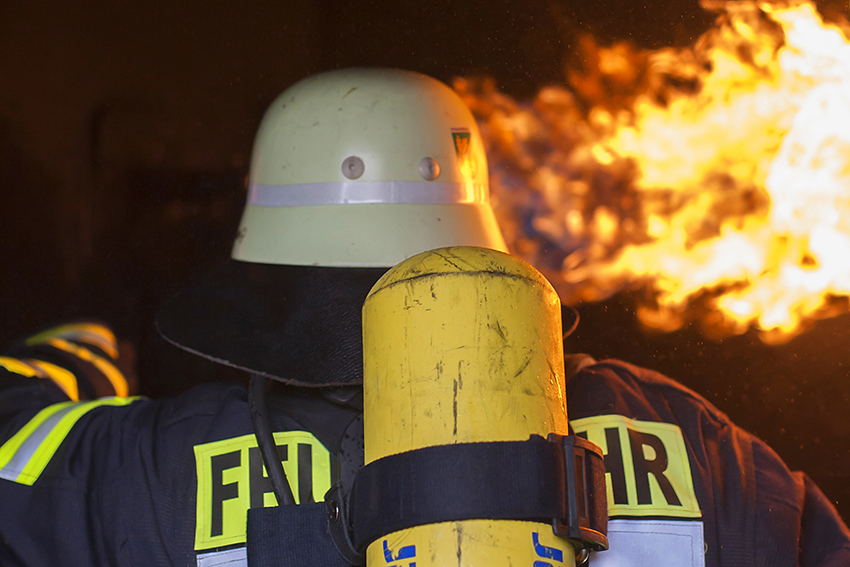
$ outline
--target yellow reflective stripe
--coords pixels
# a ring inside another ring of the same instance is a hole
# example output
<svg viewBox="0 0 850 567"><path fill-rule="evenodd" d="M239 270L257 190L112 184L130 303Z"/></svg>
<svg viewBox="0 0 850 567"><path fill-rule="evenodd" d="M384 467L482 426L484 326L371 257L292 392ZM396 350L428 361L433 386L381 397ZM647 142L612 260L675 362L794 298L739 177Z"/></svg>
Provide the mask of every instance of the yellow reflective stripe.
<svg viewBox="0 0 850 567"><path fill-rule="evenodd" d="M117 396L122 397L126 397L130 391L126 379L120 371L110 362L84 348L78 346L64 339L54 338L44 341L50 345L72 354L91 363L106 376L112 385Z"/></svg>
<svg viewBox="0 0 850 567"><path fill-rule="evenodd" d="M0 477L30 486L36 481L78 420L90 410L103 406L125 406L141 398L138 397L126 398L118 397L110 397L88 402L65 402L50 406L42 410L16 434L0 448Z"/></svg>
<svg viewBox="0 0 850 567"><path fill-rule="evenodd" d="M75 402L63 402L46 407L35 416L20 430L16 434L0 447L0 471L4 470L23 444L38 428L41 425L56 413L73 404Z"/></svg>
<svg viewBox="0 0 850 567"><path fill-rule="evenodd" d="M106 326L93 323L76 323L56 327L28 338L25 344L29 345L46 342L50 339L59 337L89 344L98 347L114 359L118 359L117 341L113 332Z"/></svg>
<svg viewBox="0 0 850 567"><path fill-rule="evenodd" d="M60 419L36 449L16 480L21 483L31 485L37 479L77 421L86 413L97 407L106 405L115 406L124 406L138 398L115 397L113 398L105 398L89 402L80 403Z"/></svg>
<svg viewBox="0 0 850 567"><path fill-rule="evenodd" d="M72 401L78 401L79 399L77 380L73 373L65 369L51 363L44 361L32 359L27 359L25 362L29 365L39 370L39 375L44 378L50 379L59 386Z"/></svg>
<svg viewBox="0 0 850 567"><path fill-rule="evenodd" d="M10 371L26 377L34 377L51 380L59 386L72 401L79 401L79 396L76 377L69 371L53 364L43 361L32 359L20 360L8 357L0 357L0 365Z"/></svg>
<svg viewBox="0 0 850 567"><path fill-rule="evenodd" d="M10 372L28 377L34 377L39 376L39 373L34 369L20 360L8 357L0 357L0 366L4 367Z"/></svg>

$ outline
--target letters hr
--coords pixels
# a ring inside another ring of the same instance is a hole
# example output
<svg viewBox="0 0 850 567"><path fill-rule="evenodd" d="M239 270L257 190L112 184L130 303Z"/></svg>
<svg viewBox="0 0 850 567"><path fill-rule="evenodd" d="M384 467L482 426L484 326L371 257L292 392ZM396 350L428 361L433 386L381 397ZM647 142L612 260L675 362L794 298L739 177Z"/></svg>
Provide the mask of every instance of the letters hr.
<svg viewBox="0 0 850 567"><path fill-rule="evenodd" d="M668 466L667 452L660 438L651 434L627 428L634 471L635 484L637 495L637 505L652 505L649 475L653 475L659 486L669 506L682 506L681 502L670 481L664 474ZM613 504L630 504L626 480L626 473L618 427L604 429L607 448L604 458L606 473L610 475L610 484L614 500ZM655 455L654 459L647 459L644 453L644 445L654 449ZM586 433L577 434L586 439Z"/></svg>
<svg viewBox="0 0 850 567"><path fill-rule="evenodd" d="M240 450L229 452L211 457L212 489L212 516L210 537L223 535L223 515L224 501L240 497L239 481L224 483L224 471L243 466ZM271 484L265 472L259 448L253 447L248 450L250 508L263 507L266 493L272 493ZM299 443L297 447L298 455L298 503L315 502L312 487L312 445ZM277 452L282 463L288 460L288 445L277 445ZM293 490L292 481L288 479Z"/></svg>

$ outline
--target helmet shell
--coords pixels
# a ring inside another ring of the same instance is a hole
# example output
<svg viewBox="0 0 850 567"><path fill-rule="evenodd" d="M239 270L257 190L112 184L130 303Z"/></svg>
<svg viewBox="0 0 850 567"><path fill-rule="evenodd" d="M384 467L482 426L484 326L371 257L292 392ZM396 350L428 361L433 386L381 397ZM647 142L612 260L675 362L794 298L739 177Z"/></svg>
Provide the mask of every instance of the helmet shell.
<svg viewBox="0 0 850 567"><path fill-rule="evenodd" d="M489 204L486 156L475 120L460 98L444 84L424 75L403 70L355 68L327 72L306 78L280 95L267 110L255 139L249 178L248 199L232 252L233 259L258 263L346 267L389 267L419 252L448 245L468 245L507 250Z"/></svg>
<svg viewBox="0 0 850 567"><path fill-rule="evenodd" d="M487 164L476 122L460 98L444 84L426 76L408 71L364 68L332 71L306 78L280 95L266 112L254 142L247 200L230 259L218 270L165 303L157 316L157 330L171 344L214 361L295 385L317 387L359 384L362 380L361 308L370 289L388 268L425 250L465 245L506 250L488 199Z"/></svg>

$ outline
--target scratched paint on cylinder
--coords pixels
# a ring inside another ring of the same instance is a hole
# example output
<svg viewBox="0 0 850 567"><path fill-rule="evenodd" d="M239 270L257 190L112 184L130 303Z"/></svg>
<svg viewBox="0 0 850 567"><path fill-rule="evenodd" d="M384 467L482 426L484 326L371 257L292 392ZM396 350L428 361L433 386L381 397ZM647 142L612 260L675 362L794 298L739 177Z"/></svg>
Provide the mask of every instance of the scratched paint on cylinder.
<svg viewBox="0 0 850 567"><path fill-rule="evenodd" d="M525 440L531 435L568 434L560 311L560 301L549 283L532 267L504 253L479 248L461 247L436 250L416 256L391 269L373 288L364 305L364 386L366 463L388 455L429 446L469 442ZM551 526L532 522L473 520L421 526L392 534L368 546L367 563L378 565L391 558L416 552L416 567L445 565L445 557L457 557L458 565L531 565L539 559L534 542L547 541L546 549L557 549L569 566L573 559L572 545L552 534ZM429 562L428 557L444 558Z"/></svg>

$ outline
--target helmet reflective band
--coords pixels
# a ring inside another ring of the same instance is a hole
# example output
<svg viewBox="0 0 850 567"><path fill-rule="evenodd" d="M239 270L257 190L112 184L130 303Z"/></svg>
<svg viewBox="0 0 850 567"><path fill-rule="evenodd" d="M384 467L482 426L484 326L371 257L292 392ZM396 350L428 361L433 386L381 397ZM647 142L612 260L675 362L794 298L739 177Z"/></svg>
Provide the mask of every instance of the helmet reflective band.
<svg viewBox="0 0 850 567"><path fill-rule="evenodd" d="M308 77L282 94L266 112L255 141L249 180L248 200L233 250L233 259L259 263L330 266L391 266L421 251L452 245L470 245L506 250L488 201L487 164L478 130L472 115L453 91L434 79L413 72L379 69L347 69Z"/></svg>

